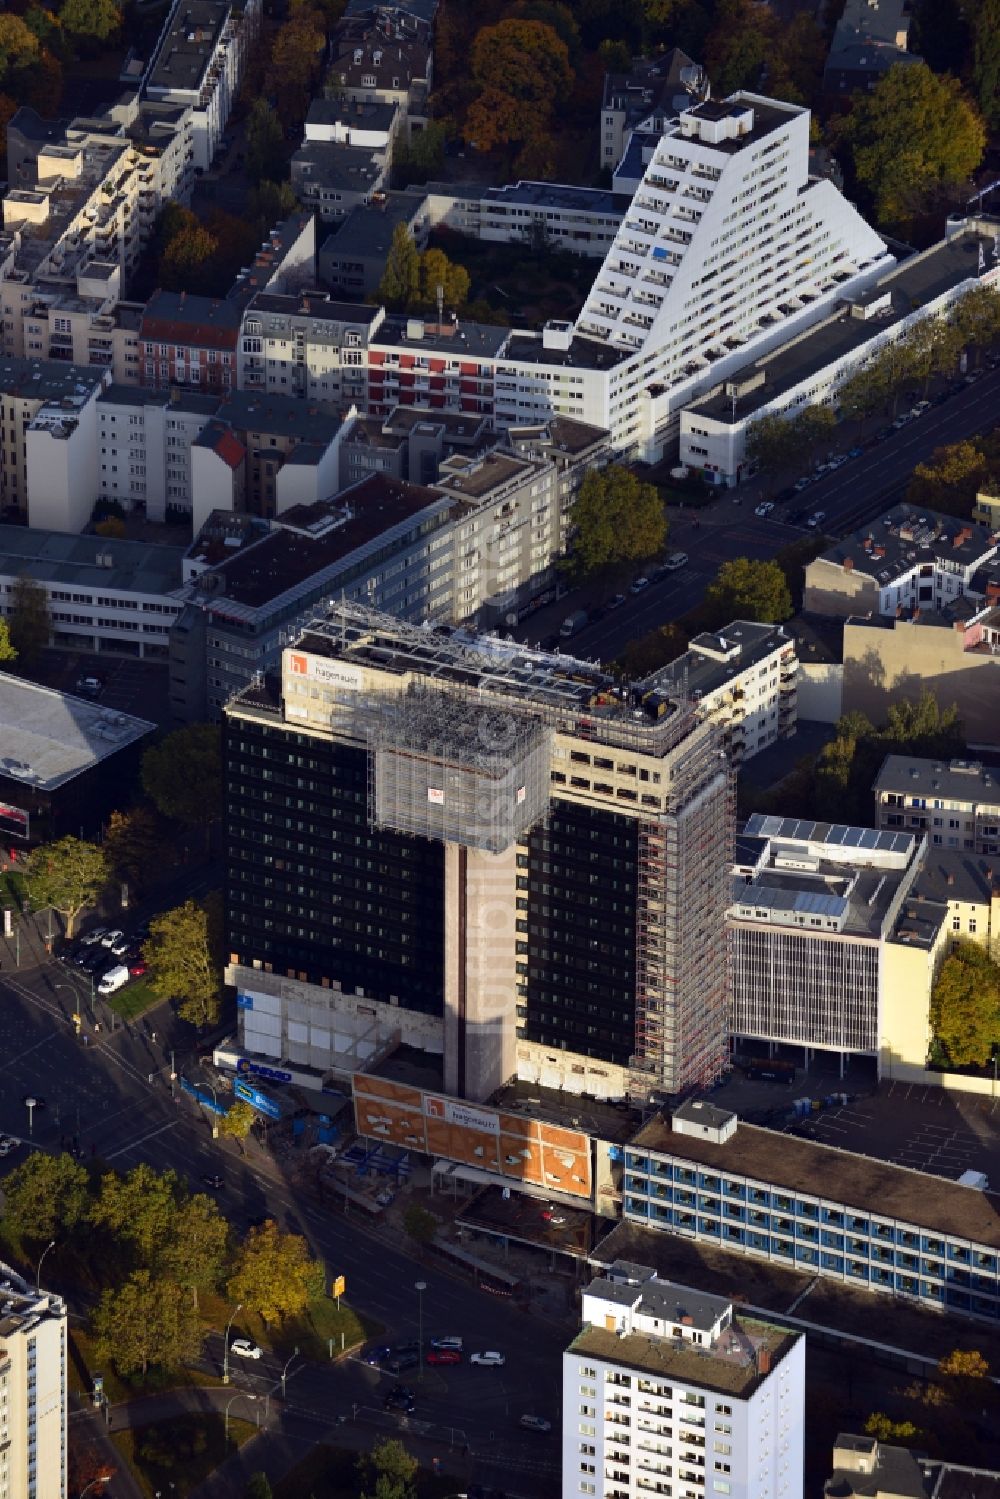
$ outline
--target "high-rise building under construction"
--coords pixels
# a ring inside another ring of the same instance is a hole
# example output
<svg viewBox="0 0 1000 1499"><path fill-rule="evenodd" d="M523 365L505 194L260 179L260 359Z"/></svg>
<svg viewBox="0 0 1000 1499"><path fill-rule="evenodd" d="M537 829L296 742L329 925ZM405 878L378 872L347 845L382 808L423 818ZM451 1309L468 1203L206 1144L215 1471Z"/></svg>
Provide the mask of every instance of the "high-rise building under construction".
<svg viewBox="0 0 1000 1499"><path fill-rule="evenodd" d="M733 788L723 729L654 678L624 686L596 665L447 627L414 627L360 606L342 604L311 622L283 654L281 677L253 683L230 700L225 717L230 975L239 992L241 1047L265 1067L290 1066L334 1078L371 1064L399 1042L441 1057L445 1092L480 1101L513 1076L605 1098L682 1092L715 1079L725 1060L727 985L725 922L733 838Z"/></svg>

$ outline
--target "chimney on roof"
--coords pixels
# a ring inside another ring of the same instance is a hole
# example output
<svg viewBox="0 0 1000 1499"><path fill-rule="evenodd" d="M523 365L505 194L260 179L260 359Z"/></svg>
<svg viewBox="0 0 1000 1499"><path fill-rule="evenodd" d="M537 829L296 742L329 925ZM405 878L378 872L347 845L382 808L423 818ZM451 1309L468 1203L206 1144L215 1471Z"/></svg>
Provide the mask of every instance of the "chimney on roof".
<svg viewBox="0 0 1000 1499"><path fill-rule="evenodd" d="M987 866L984 871L986 880L989 882L992 882L994 872L992 866Z"/></svg>
<svg viewBox="0 0 1000 1499"><path fill-rule="evenodd" d="M897 604L895 612L895 617L898 619L902 618L904 612L902 604Z"/></svg>
<svg viewBox="0 0 1000 1499"><path fill-rule="evenodd" d="M771 1353L768 1348L764 1347L757 1350L756 1362L758 1374L765 1375L770 1374L771 1368Z"/></svg>
<svg viewBox="0 0 1000 1499"><path fill-rule="evenodd" d="M842 564L844 572L852 572L854 568L854 562L852 557L845 557Z"/></svg>
<svg viewBox="0 0 1000 1499"><path fill-rule="evenodd" d="M921 610L919 606L914 608L912 618L912 622L916 623L919 621L921 614Z"/></svg>
<svg viewBox="0 0 1000 1499"><path fill-rule="evenodd" d="M946 877L946 882L948 886L953 886L955 882L954 874L951 872L949 872Z"/></svg>
<svg viewBox="0 0 1000 1499"><path fill-rule="evenodd" d="M694 1320L692 1316L686 1313L681 1319L682 1325L689 1326L694 1326Z"/></svg>

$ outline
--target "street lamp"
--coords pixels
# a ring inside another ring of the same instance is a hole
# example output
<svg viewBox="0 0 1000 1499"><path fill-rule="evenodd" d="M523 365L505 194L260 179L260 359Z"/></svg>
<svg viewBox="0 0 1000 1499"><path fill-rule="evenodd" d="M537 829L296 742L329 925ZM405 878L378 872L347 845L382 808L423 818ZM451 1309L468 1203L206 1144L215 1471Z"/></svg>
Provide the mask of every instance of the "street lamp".
<svg viewBox="0 0 1000 1499"><path fill-rule="evenodd" d="M295 1347L292 1354L284 1366L281 1376L281 1381L282 1398L285 1399L287 1370L294 1359L299 1353L299 1348Z"/></svg>
<svg viewBox="0 0 1000 1499"><path fill-rule="evenodd" d="M33 1113L38 1101L34 1096L30 1095L25 1097L24 1102L29 1114L29 1134L33 1137Z"/></svg>
<svg viewBox="0 0 1000 1499"><path fill-rule="evenodd" d="M36 1278L36 1288L39 1293L41 1292L40 1275L41 1277L41 1268L45 1258L52 1248L56 1246L56 1241L52 1240L43 1251L38 1262Z"/></svg>
<svg viewBox="0 0 1000 1499"><path fill-rule="evenodd" d="M226 1326L224 1348L223 1379L224 1384L229 1384L229 1335L233 1321L241 1310L243 1304L241 1303L236 1306Z"/></svg>
<svg viewBox="0 0 1000 1499"><path fill-rule="evenodd" d="M416 1281L415 1286L418 1296L418 1353L419 1363L418 1378L422 1382L424 1367L422 1300L424 1292L427 1288L427 1283L423 1281Z"/></svg>
<svg viewBox="0 0 1000 1499"><path fill-rule="evenodd" d="M89 1482L81 1492L78 1499L83 1499L88 1492L97 1485L105 1485L109 1480L110 1475L100 1475Z"/></svg>
<svg viewBox="0 0 1000 1499"><path fill-rule="evenodd" d="M255 1403L257 1398L256 1395L249 1392L238 1391L230 1400L226 1407L225 1414L224 1432L225 1440L228 1441L229 1421L229 1415L232 1404L239 1399L244 1398L251 1402Z"/></svg>

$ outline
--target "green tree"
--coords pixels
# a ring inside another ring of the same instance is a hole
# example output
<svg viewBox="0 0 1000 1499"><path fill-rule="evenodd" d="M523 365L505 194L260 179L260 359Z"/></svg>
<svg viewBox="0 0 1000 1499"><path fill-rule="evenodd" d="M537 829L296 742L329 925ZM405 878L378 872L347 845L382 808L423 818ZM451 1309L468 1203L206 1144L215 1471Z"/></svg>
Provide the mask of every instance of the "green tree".
<svg viewBox="0 0 1000 1499"><path fill-rule="evenodd" d="M721 565L715 577L706 590L705 599L712 619L721 625L735 619L777 623L789 618L792 612L792 599L784 573L777 561L736 558Z"/></svg>
<svg viewBox="0 0 1000 1499"><path fill-rule="evenodd" d="M1000 0L978 0L974 13L973 32L972 81L980 108L991 130L1000 129Z"/></svg>
<svg viewBox="0 0 1000 1499"><path fill-rule="evenodd" d="M837 388L837 399L841 415L844 420L864 420L881 407L885 399L885 391L876 368L871 363L857 370Z"/></svg>
<svg viewBox="0 0 1000 1499"><path fill-rule="evenodd" d="M893 752L947 758L962 752L965 742L965 733L956 705L942 709L934 693L925 687L916 699L902 698L890 704L881 736L883 743Z"/></svg>
<svg viewBox="0 0 1000 1499"><path fill-rule="evenodd" d="M412 1203L405 1211L403 1225L407 1234L415 1243L423 1245L431 1243L435 1238L440 1225L435 1215L418 1203Z"/></svg>
<svg viewBox="0 0 1000 1499"><path fill-rule="evenodd" d="M155 815L148 806L139 805L126 812L112 811L105 836L104 848L111 870L118 879L141 885L152 871L159 844L159 840Z"/></svg>
<svg viewBox="0 0 1000 1499"><path fill-rule="evenodd" d="M420 282L420 258L411 231L405 223L400 222L395 227L383 274L377 294L378 301L393 310L404 310L419 296Z"/></svg>
<svg viewBox="0 0 1000 1499"><path fill-rule="evenodd" d="M931 1021L935 1039L952 1067L981 1066L989 1062L994 1047L1000 1044L1000 968L982 947L972 942L959 942L953 949L942 965L932 991L931 1004Z"/></svg>
<svg viewBox="0 0 1000 1499"><path fill-rule="evenodd" d="M995 343L1000 335L1000 294L992 286L978 285L966 293L953 307L949 321L965 347L971 347L978 352Z"/></svg>
<svg viewBox="0 0 1000 1499"><path fill-rule="evenodd" d="M104 1291L91 1319L99 1356L112 1362L123 1377L140 1370L144 1378L151 1365L170 1369L197 1355L201 1342L201 1332L196 1314L180 1287L164 1277L152 1277L147 1270L138 1270L121 1287Z"/></svg>
<svg viewBox="0 0 1000 1499"><path fill-rule="evenodd" d="M121 12L114 0L65 0L59 11L59 20L66 32L75 37L106 43L119 30L122 20Z"/></svg>
<svg viewBox="0 0 1000 1499"><path fill-rule="evenodd" d="M280 1231L272 1218L251 1229L236 1255L234 1269L227 1290L229 1300L260 1316L268 1324L303 1314L308 1305L323 1293L324 1275L322 1265L312 1260L306 1240L301 1236Z"/></svg>
<svg viewBox="0 0 1000 1499"><path fill-rule="evenodd" d="M580 577L587 577L608 567L647 560L662 552L667 537L668 525L662 498L654 485L640 481L632 471L620 465L610 465L602 470L592 469L585 476L572 509L573 537L570 562L572 570Z"/></svg>
<svg viewBox="0 0 1000 1499"><path fill-rule="evenodd" d="M397 147L393 157L393 184L398 188L405 188L411 185L425 183L439 172L443 166L446 137L446 131L443 124L430 120L425 127L412 133L408 142Z"/></svg>
<svg viewBox="0 0 1000 1499"><path fill-rule="evenodd" d="M104 1229L115 1239L130 1247L140 1265L151 1268L164 1251L174 1234L180 1207L186 1196L179 1178L172 1168L159 1173L146 1163L140 1163L124 1176L112 1171L102 1178L98 1197L91 1207L90 1218L95 1225Z"/></svg>
<svg viewBox="0 0 1000 1499"><path fill-rule="evenodd" d="M246 171L251 181L259 185L264 181L277 182L285 175L285 159L284 136L281 121L275 108L265 98L257 98L252 105L246 127Z"/></svg>
<svg viewBox="0 0 1000 1499"><path fill-rule="evenodd" d="M52 843L38 847L30 854L26 874L27 890L34 909L39 910L50 907L65 918L67 938L73 936L76 921L83 910L94 904L109 878L108 861L102 848L68 835Z"/></svg>
<svg viewBox="0 0 1000 1499"><path fill-rule="evenodd" d="M358 1469L362 1486L360 1499L416 1499L415 1481L418 1469L418 1461L409 1454L401 1442L395 1439L385 1439L376 1443L369 1454L362 1454L358 1460Z"/></svg>
<svg viewBox="0 0 1000 1499"><path fill-rule="evenodd" d="M988 466L986 455L969 439L935 449L927 462L915 465L906 493L906 501L918 508L929 507L945 513L968 518L975 503L977 493L987 478Z"/></svg>
<svg viewBox="0 0 1000 1499"><path fill-rule="evenodd" d="M799 448L794 425L787 417L776 414L765 414L751 425L747 433L746 448L748 458L765 473L777 473L794 464L799 456Z"/></svg>
<svg viewBox="0 0 1000 1499"><path fill-rule="evenodd" d="M86 1215L89 1202L88 1172L68 1154L52 1155L37 1150L10 1173L4 1181L4 1221L22 1238L38 1242L64 1237L71 1233Z"/></svg>
<svg viewBox="0 0 1000 1499"><path fill-rule="evenodd" d="M914 1423L904 1420L897 1423L881 1412L874 1412L866 1419L864 1432L882 1442L912 1446L923 1439L924 1434Z"/></svg>
<svg viewBox="0 0 1000 1499"><path fill-rule="evenodd" d="M456 310L464 306L468 298L470 287L469 274L463 266L451 262L441 249L433 248L424 252L420 257L420 299L434 307L437 303L438 287L442 287L444 308L448 310Z"/></svg>
<svg viewBox="0 0 1000 1499"><path fill-rule="evenodd" d="M199 1027L215 1023L220 1015L221 971L214 945L210 909L191 900L151 920L150 939L144 944L143 954L149 968L149 983L162 999L177 999L180 1017Z"/></svg>
<svg viewBox="0 0 1000 1499"><path fill-rule="evenodd" d="M982 119L954 77L937 75L923 63L913 63L891 67L869 95L856 95L850 114L836 122L834 137L849 151L857 181L870 194L879 224L905 227L930 192L966 182L981 161L987 139Z"/></svg>
<svg viewBox="0 0 1000 1499"><path fill-rule="evenodd" d="M757 87L766 62L775 55L776 23L770 11L758 10L750 0L719 0L714 11L714 23L705 47L705 58L707 70L720 97L739 89Z"/></svg>
<svg viewBox="0 0 1000 1499"><path fill-rule="evenodd" d="M220 1135L236 1139L242 1152L242 1143L249 1135L256 1118L256 1114L253 1108L246 1100L237 1099L219 1121L219 1129Z"/></svg>
<svg viewBox="0 0 1000 1499"><path fill-rule="evenodd" d="M216 724L192 724L168 734L164 740L146 751L142 759L141 776L143 788L163 815L188 827L206 827L220 817L222 808L222 765L220 732Z"/></svg>
<svg viewBox="0 0 1000 1499"><path fill-rule="evenodd" d="M0 663L11 662L17 659L17 651L11 642L8 622L4 619L0 619Z"/></svg>
<svg viewBox="0 0 1000 1499"><path fill-rule="evenodd" d="M299 203L289 181L278 182L266 179L260 181L250 195L250 207L252 216L257 220L260 237L265 237L269 229L295 212Z"/></svg>
<svg viewBox="0 0 1000 1499"><path fill-rule="evenodd" d="M13 583L8 624L11 643L17 651L18 658L26 669L30 669L36 662L41 652L49 643L51 635L51 623L46 590L38 581L23 574Z"/></svg>
<svg viewBox="0 0 1000 1499"><path fill-rule="evenodd" d="M191 1291L193 1308L198 1309L199 1292L213 1290L221 1281L229 1256L229 1225L214 1202L199 1192L183 1201L176 1211L173 1230L158 1257L158 1269L179 1285Z"/></svg>
<svg viewBox="0 0 1000 1499"><path fill-rule="evenodd" d="M627 643L621 656L615 664L615 669L631 681L642 679L675 659L687 649L688 639L684 629L675 622L669 622L641 637Z"/></svg>

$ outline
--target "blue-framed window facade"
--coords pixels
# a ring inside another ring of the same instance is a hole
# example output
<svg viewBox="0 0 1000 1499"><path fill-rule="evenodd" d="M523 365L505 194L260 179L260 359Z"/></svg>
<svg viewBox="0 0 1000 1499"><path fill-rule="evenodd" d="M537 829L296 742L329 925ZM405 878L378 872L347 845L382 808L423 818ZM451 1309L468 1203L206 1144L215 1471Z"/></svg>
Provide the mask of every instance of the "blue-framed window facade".
<svg viewBox="0 0 1000 1499"><path fill-rule="evenodd" d="M1000 1322L1000 1253L994 1248L816 1196L745 1177L714 1171L684 1158L626 1146L624 1152L623 1213L627 1220L743 1251L869 1289L884 1291L934 1306Z"/></svg>

